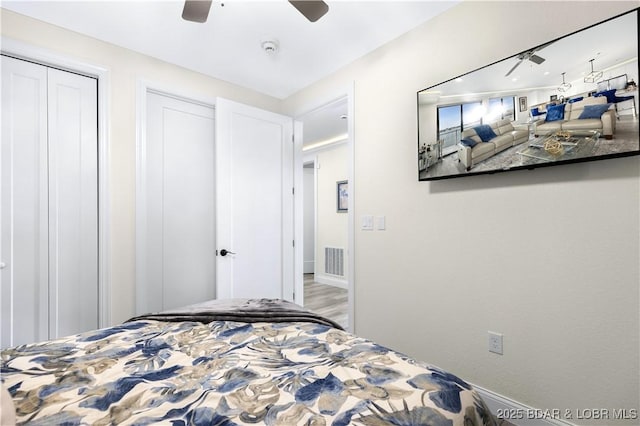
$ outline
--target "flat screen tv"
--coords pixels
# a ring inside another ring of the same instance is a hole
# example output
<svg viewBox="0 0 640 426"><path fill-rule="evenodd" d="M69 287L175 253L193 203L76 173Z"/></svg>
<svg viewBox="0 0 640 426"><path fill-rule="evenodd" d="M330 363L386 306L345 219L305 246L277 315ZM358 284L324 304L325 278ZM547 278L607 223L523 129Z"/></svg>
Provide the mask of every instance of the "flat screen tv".
<svg viewBox="0 0 640 426"><path fill-rule="evenodd" d="M640 154L638 115L638 17L640 8L628 12L467 73L417 92L418 128L418 158L419 180L426 181L614 158Z"/></svg>

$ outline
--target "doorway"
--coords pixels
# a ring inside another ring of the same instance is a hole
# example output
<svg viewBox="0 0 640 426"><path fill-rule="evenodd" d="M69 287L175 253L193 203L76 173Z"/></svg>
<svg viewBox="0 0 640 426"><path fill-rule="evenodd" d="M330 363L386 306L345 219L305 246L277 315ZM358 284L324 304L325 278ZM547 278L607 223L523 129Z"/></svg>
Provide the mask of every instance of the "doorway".
<svg viewBox="0 0 640 426"><path fill-rule="evenodd" d="M341 96L314 109L297 118L302 124L304 135L304 141L302 149L302 161L295 166L301 169L298 174L303 182L303 204L304 214L302 219L304 240L302 270L304 274L304 307L336 321L346 329L353 329L352 313L351 286L353 274L351 268L353 251L352 236L352 208L346 208L341 203L339 192L352 183L352 139L350 135L351 124L349 96ZM351 194L347 191L349 203L352 203Z"/></svg>
<svg viewBox="0 0 640 426"><path fill-rule="evenodd" d="M143 130L138 139L136 215L136 310L138 314L175 308L214 299L241 298L271 298L294 299L293 220L293 122L292 118L220 98L200 101L152 89L141 83L139 94L139 129Z"/></svg>

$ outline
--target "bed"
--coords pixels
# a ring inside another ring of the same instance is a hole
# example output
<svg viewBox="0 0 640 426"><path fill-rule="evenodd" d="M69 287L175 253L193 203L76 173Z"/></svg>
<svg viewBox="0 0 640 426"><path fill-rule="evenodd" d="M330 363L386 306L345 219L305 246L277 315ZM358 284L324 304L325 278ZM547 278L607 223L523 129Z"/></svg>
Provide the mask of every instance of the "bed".
<svg viewBox="0 0 640 426"><path fill-rule="evenodd" d="M371 341L346 332L333 322L291 303L272 299L213 301L176 310L136 317L120 325L44 342L30 344L2 350L1 374L3 386L11 396L18 424L113 424L234 425L239 424L293 425L494 425L494 420L478 393L467 383L450 373L418 361Z"/></svg>

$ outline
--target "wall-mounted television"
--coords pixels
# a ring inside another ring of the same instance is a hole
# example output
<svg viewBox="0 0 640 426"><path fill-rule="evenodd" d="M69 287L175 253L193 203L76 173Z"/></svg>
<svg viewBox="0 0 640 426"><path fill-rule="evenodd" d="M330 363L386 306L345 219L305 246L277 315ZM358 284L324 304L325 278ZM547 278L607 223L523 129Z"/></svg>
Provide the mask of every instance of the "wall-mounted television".
<svg viewBox="0 0 640 426"><path fill-rule="evenodd" d="M640 154L638 111L638 23L639 8L519 53L507 58L417 92L418 128L418 162L419 180L426 181L606 159Z"/></svg>

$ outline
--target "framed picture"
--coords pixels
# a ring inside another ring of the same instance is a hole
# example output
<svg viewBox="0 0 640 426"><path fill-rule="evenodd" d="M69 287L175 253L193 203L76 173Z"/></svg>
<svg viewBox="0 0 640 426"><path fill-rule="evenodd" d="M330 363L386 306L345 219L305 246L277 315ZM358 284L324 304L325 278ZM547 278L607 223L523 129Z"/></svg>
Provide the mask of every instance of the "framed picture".
<svg viewBox="0 0 640 426"><path fill-rule="evenodd" d="M522 112L526 111L527 109L527 97L519 97L519 111Z"/></svg>
<svg viewBox="0 0 640 426"><path fill-rule="evenodd" d="M551 95L550 97L550 101L556 101L558 97L556 96L558 95Z"/></svg>
<svg viewBox="0 0 640 426"><path fill-rule="evenodd" d="M342 181L337 181L337 213L348 212L348 180Z"/></svg>

